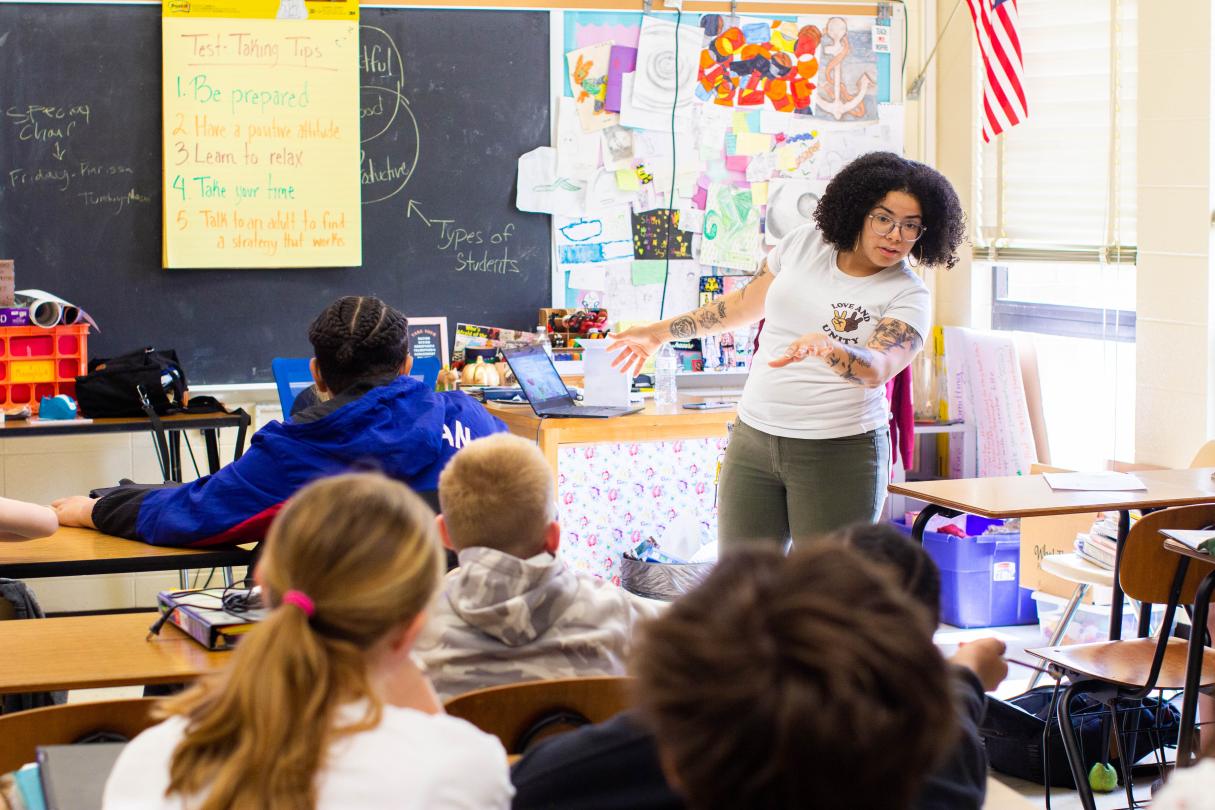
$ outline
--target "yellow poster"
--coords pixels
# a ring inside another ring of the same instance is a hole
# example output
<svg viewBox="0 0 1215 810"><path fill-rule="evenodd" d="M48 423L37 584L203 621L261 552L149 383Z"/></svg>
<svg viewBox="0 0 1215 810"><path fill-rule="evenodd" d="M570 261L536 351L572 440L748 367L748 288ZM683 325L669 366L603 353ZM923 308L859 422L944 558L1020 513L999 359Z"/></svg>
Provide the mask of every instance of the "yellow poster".
<svg viewBox="0 0 1215 810"><path fill-rule="evenodd" d="M163 17L221 17L245 19L296 19L357 21L359 14L359 0L162 0L162 13Z"/></svg>
<svg viewBox="0 0 1215 810"><path fill-rule="evenodd" d="M249 19L172 15L167 1L163 22L164 267L297 267L361 265L360 152L357 20ZM301 0L281 0L280 6L305 5ZM347 3L306 3L308 8Z"/></svg>

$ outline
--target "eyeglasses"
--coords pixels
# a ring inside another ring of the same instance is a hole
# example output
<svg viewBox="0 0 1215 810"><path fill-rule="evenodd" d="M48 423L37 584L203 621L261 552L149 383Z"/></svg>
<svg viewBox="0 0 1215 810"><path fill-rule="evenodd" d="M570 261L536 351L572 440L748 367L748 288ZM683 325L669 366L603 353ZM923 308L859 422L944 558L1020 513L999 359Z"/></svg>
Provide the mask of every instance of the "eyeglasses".
<svg viewBox="0 0 1215 810"><path fill-rule="evenodd" d="M882 213L873 213L868 215L873 232L880 236L888 236L898 226L901 238L906 241L915 242L923 235L926 229L923 225L913 222L899 222Z"/></svg>

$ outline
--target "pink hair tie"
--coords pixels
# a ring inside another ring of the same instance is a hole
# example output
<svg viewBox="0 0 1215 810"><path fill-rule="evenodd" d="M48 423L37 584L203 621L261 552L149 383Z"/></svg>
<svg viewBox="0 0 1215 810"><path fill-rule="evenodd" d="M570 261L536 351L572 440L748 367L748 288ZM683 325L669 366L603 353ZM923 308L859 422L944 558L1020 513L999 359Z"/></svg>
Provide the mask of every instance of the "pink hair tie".
<svg viewBox="0 0 1215 810"><path fill-rule="evenodd" d="M309 618L313 617L315 613L315 605L312 599L303 592L298 590L288 590L282 595L282 604L292 605L299 608Z"/></svg>

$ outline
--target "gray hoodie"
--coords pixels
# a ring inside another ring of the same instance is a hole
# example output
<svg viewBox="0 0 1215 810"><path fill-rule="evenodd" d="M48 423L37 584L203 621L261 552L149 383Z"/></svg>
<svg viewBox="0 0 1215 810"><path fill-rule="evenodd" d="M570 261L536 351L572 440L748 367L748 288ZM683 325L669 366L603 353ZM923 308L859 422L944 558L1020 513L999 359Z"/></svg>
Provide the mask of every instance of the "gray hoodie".
<svg viewBox="0 0 1215 810"><path fill-rule="evenodd" d="M571 571L563 562L544 552L525 560L488 547L472 547L459 552L459 567L447 575L426 627L414 647L441 698L445 699L475 689L524 681L554 678L625 674L625 659L634 620L655 615L659 605L636 597L607 582Z"/></svg>

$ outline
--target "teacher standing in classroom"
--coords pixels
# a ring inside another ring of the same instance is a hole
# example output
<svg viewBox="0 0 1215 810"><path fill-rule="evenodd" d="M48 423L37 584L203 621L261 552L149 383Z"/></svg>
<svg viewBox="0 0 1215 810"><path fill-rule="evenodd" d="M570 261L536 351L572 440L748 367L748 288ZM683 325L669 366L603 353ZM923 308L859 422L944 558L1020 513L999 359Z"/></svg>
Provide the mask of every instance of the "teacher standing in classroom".
<svg viewBox="0 0 1215 810"><path fill-rule="evenodd" d="M921 265L953 267L965 227L960 203L950 183L934 169L889 152L864 154L843 168L830 182L810 222L788 234L763 261L750 285L688 313L614 334L615 365L634 375L663 342L715 335L765 320L720 479L718 534L723 546L753 541L803 542L857 521L876 521L884 503L890 468L889 418L884 386L920 352L931 325L930 292L912 269Z"/></svg>

